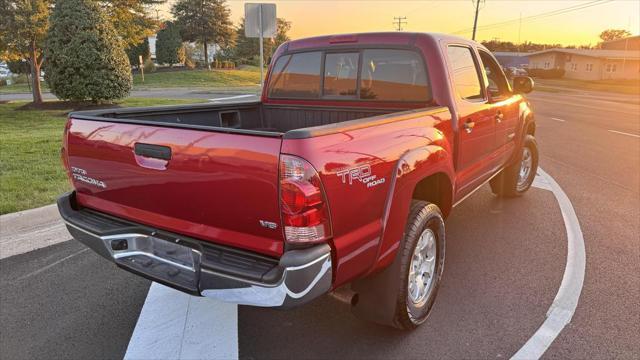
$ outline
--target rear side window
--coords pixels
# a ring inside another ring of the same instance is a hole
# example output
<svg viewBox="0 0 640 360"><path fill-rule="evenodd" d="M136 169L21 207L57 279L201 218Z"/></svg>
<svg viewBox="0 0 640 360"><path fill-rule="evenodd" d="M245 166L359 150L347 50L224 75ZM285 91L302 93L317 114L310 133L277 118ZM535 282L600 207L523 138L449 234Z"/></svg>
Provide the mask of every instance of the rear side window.
<svg viewBox="0 0 640 360"><path fill-rule="evenodd" d="M408 50L376 49L363 51L363 58L361 74L360 98L387 101L427 101L431 97L425 66L420 56L415 52Z"/></svg>
<svg viewBox="0 0 640 360"><path fill-rule="evenodd" d="M480 79L478 75L478 70L475 64L470 48L459 46L449 46L447 50L452 69L452 75L455 88L460 97L471 100L474 99L484 99Z"/></svg>
<svg viewBox="0 0 640 360"><path fill-rule="evenodd" d="M269 96L275 98L318 98L320 95L320 88L321 52L309 52L283 56L278 59L274 66L270 84Z"/></svg>

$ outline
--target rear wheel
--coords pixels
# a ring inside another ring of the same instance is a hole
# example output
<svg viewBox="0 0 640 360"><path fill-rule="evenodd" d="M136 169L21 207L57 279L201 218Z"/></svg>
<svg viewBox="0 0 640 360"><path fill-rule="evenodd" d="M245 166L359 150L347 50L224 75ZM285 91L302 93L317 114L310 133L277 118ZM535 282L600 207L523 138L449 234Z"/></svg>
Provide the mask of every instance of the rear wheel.
<svg viewBox="0 0 640 360"><path fill-rule="evenodd" d="M403 285L399 288L394 324L398 327L404 329L412 329L423 323L427 319L435 300L444 266L445 252L445 228L441 212L437 206L423 201L413 201L405 232L401 253L400 274L398 274Z"/></svg>
<svg viewBox="0 0 640 360"><path fill-rule="evenodd" d="M523 146L516 161L512 164L504 169L490 182L492 190L496 195L506 197L515 197L524 194L530 187L536 175L538 164L538 150L535 138L531 135L526 135L523 142Z"/></svg>

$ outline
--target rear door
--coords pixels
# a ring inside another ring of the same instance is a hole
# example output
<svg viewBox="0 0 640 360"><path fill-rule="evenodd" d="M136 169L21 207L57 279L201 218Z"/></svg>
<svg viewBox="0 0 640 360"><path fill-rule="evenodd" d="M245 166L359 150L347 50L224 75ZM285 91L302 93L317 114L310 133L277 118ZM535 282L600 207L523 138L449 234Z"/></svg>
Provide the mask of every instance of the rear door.
<svg viewBox="0 0 640 360"><path fill-rule="evenodd" d="M495 138L495 109L488 103L486 94L481 77L479 65L472 48L465 45L448 45L447 50L447 58L457 107L458 127L458 144L456 160L456 166L458 174L456 181L456 199L462 198L490 176L495 165L491 159L496 147Z"/></svg>
<svg viewBox="0 0 640 360"><path fill-rule="evenodd" d="M222 244L260 252L277 257L283 250L282 229L271 224L280 224L278 193L278 165L281 140L279 136L271 137L98 121L70 119L66 136L65 149L79 203L84 206L154 227Z"/></svg>

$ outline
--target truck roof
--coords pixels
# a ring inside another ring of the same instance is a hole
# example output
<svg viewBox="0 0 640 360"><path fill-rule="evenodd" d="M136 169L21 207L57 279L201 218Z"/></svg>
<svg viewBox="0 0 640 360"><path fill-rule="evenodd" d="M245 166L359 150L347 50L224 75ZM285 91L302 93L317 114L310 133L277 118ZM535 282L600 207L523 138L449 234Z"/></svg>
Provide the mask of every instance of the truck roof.
<svg viewBox="0 0 640 360"><path fill-rule="evenodd" d="M466 43L476 43L471 40L456 36L446 34L436 33L400 32L372 32L368 33L352 33L312 37L289 41L286 44L288 51L293 51L313 48L328 47L334 45L356 44L363 45L408 45L413 43L420 37L429 39L433 41L448 40L454 40Z"/></svg>

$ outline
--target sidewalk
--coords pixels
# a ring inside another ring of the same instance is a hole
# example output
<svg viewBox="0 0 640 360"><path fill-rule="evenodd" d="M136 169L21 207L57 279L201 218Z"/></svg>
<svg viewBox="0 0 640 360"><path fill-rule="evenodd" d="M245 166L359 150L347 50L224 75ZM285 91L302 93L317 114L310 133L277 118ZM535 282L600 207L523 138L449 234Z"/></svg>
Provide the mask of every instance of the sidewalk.
<svg viewBox="0 0 640 360"><path fill-rule="evenodd" d="M68 232L58 212L56 204L52 204L44 207L7 214L0 216L0 259L32 251L41 248L47 247L54 244L70 240L71 236Z"/></svg>
<svg viewBox="0 0 640 360"><path fill-rule="evenodd" d="M129 97L156 98L187 99L185 98L198 99L203 99L234 95L249 94L258 94L260 90L259 87L237 87L215 88L191 88L183 87L181 88L144 88L131 90ZM24 100L28 101L33 99L31 93L0 93L0 101L13 101ZM42 92L43 99L48 100L56 100L55 96L49 92Z"/></svg>

